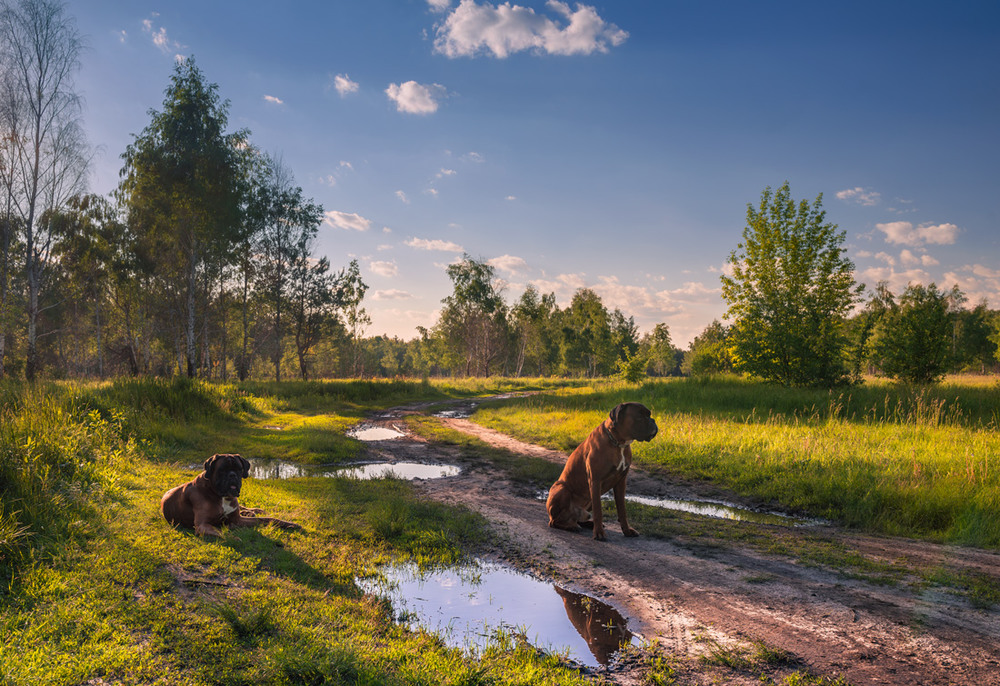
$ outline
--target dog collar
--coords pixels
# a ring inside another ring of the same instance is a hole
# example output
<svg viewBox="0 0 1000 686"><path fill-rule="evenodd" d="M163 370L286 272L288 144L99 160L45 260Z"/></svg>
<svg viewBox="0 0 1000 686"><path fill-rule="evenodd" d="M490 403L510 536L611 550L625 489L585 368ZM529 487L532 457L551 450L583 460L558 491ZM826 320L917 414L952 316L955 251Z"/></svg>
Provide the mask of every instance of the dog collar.
<svg viewBox="0 0 1000 686"><path fill-rule="evenodd" d="M625 460L625 455L624 451L625 447L629 445L630 441L626 441L622 442L615 437L610 429L606 425L602 425L605 433L608 438L614 446L614 447L618 449L620 454L620 461L616 468L620 471L624 471L626 467Z"/></svg>

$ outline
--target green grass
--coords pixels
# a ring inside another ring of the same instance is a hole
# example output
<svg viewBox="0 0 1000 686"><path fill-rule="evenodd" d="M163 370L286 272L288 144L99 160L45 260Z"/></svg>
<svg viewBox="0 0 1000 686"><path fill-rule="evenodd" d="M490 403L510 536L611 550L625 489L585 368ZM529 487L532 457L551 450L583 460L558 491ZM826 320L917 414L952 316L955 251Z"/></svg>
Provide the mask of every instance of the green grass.
<svg viewBox="0 0 1000 686"><path fill-rule="evenodd" d="M720 486L763 505L828 519L858 530L1000 548L1000 436L997 432L1000 392L998 385L949 383L929 390L878 384L830 392L782 388L730 378L711 381L678 380L631 386L620 383L602 383L486 405L476 415L476 421L523 439L568 452L619 402L632 399L652 407L661 432L653 442L633 445L637 464L652 470Z"/></svg>
<svg viewBox="0 0 1000 686"><path fill-rule="evenodd" d="M0 574L0 684L74 684L92 681L161 684L481 684L504 683L577 684L586 681L573 669L504 633L474 655L446 647L437 636L397 625L390 605L360 593L354 578L374 574L382 563L409 559L421 565L448 565L464 559L487 542L486 522L466 509L420 501L409 484L398 480L305 479L245 482L241 502L304 525L305 532L289 533L269 528L226 532L220 540L207 540L168 526L157 509L161 493L197 473L184 465L198 464L211 452L233 450L312 461L349 456L354 443L341 434L368 406L442 397L442 392L422 383L326 383L297 388L293 385L215 385L180 380L0 387Z"/></svg>

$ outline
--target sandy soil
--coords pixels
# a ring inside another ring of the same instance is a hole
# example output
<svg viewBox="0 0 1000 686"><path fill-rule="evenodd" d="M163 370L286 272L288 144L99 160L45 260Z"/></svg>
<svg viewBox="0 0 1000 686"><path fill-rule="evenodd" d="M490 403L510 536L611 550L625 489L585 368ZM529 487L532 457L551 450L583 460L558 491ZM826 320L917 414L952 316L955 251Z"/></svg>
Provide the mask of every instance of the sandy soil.
<svg viewBox="0 0 1000 686"><path fill-rule="evenodd" d="M370 444L373 457L465 464L467 468L457 477L417 482L427 498L466 505L491 520L504 542L492 554L506 562L611 604L629 619L629 626L674 659L681 683L760 683L761 669L731 669L697 660L714 646L739 650L756 641L787 652L790 660L765 670L772 680L797 671L833 678L842 677L852 684L1000 684L1000 608L976 609L964 598L937 587L921 587L906 583L882 585L738 544L695 546L650 537L624 538L613 517L607 518L607 542L595 542L588 533L573 534L548 528L544 502L504 478L504 474L467 459L454 447L427 443L413 436ZM867 537L826 526L781 529L784 535L837 540L864 557L916 567L985 574L1000 581L1000 554L887 537ZM515 453L563 463L567 454L523 443L462 418L446 418L448 426ZM696 499L695 487L660 480L633 467L628 492ZM619 685L641 683L646 667L642 657L632 657L602 673L604 677ZM422 408L403 408L371 421L399 426L399 417ZM767 531L775 527L740 523Z"/></svg>

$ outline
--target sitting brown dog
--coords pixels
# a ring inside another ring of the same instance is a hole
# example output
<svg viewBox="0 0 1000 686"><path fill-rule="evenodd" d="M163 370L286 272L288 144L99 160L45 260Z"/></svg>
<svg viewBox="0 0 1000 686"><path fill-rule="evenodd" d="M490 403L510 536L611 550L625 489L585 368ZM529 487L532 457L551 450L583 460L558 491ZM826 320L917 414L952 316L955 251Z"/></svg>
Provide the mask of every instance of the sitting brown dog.
<svg viewBox="0 0 1000 686"><path fill-rule="evenodd" d="M617 405L606 419L570 455L559 478L549 490L546 506L550 519L548 526L578 532L581 526L593 526L593 539L605 540L600 497L613 488L618 518L625 536L637 536L638 532L628 525L625 507L626 480L632 460L631 444L634 440L649 441L657 434L658 429L649 409L639 403L630 402Z"/></svg>
<svg viewBox="0 0 1000 686"><path fill-rule="evenodd" d="M300 525L269 517L245 516L249 514L258 514L261 510L244 508L237 503L243 480L249 476L249 462L238 454L216 454L206 460L203 473L191 481L166 492L161 499L161 512L171 525L194 529L199 536L221 536L218 526L251 527L272 523L281 528L294 530L301 529Z"/></svg>

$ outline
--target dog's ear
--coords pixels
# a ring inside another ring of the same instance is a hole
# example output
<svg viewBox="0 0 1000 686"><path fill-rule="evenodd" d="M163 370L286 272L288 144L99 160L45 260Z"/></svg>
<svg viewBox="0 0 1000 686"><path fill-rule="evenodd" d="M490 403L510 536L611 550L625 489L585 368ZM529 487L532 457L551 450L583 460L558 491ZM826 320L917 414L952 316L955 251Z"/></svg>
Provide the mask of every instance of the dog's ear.
<svg viewBox="0 0 1000 686"><path fill-rule="evenodd" d="M213 467L220 457L219 453L210 457L205 461L203 466L206 473L210 475Z"/></svg>
<svg viewBox="0 0 1000 686"><path fill-rule="evenodd" d="M613 426L617 426L619 416L625 405L625 403L620 403L613 408L609 415Z"/></svg>
<svg viewBox="0 0 1000 686"><path fill-rule="evenodd" d="M248 460L237 454L238 455L233 455L238 458L243 468L243 478L248 478L249 474L250 464Z"/></svg>

